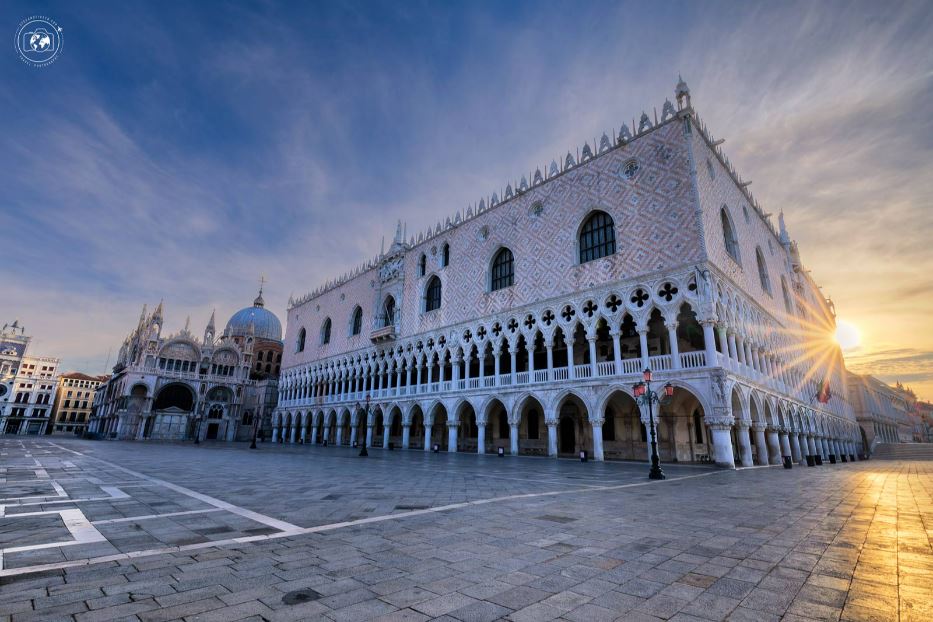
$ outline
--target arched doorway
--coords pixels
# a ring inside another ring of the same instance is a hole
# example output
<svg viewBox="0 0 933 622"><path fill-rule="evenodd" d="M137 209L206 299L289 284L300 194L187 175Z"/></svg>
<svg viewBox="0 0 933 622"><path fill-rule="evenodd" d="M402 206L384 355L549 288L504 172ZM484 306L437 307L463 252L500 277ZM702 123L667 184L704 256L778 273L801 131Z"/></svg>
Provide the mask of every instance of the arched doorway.
<svg viewBox="0 0 933 622"><path fill-rule="evenodd" d="M603 414L604 423L602 429L604 452L604 458L608 460L648 460L648 448L643 432L639 409L634 399L629 392L620 388L611 393L605 403Z"/></svg>
<svg viewBox="0 0 933 622"><path fill-rule="evenodd" d="M563 456L576 455L581 451L586 451L591 457L593 453L592 429L589 423L588 411L585 402L575 394L569 393L558 404L557 410L558 414L558 453Z"/></svg>
<svg viewBox="0 0 933 622"><path fill-rule="evenodd" d="M548 443L547 428L544 418L544 409L540 402L533 396L529 396L518 405L519 420L518 431L518 447L520 455L529 455L546 456L548 452Z"/></svg>
<svg viewBox="0 0 933 622"><path fill-rule="evenodd" d="M448 451L448 441L447 424L448 414L444 405L438 402L432 409L433 421L430 432L429 442L426 449L430 450L434 445L438 445L440 450Z"/></svg>
<svg viewBox="0 0 933 622"><path fill-rule="evenodd" d="M413 449L422 449L424 445L424 417L422 412L420 406L416 405L412 407L409 437L409 447Z"/></svg>
<svg viewBox="0 0 933 622"><path fill-rule="evenodd" d="M707 462L712 460L714 454L706 424L704 410L697 396L689 390L682 387L675 387L672 399L667 405L656 406L655 414L657 418L658 450L661 462Z"/></svg>
<svg viewBox="0 0 933 622"><path fill-rule="evenodd" d="M510 451L510 428L508 420L507 410L502 402L497 399L492 399L486 407L486 429L484 433L485 453L497 452L500 447L508 454Z"/></svg>

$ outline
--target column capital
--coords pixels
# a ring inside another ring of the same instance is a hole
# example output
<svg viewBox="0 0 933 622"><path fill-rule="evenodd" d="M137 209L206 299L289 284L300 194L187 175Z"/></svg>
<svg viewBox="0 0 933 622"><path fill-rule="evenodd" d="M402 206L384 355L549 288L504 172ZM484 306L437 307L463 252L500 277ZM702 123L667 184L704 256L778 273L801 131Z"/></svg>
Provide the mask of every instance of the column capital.
<svg viewBox="0 0 933 622"><path fill-rule="evenodd" d="M765 422L756 421L751 423L752 429L757 432L766 430L768 426Z"/></svg>
<svg viewBox="0 0 933 622"><path fill-rule="evenodd" d="M666 322L664 323L665 327L669 330L676 330L680 324L676 321L672 321L670 322Z"/></svg>
<svg viewBox="0 0 933 622"><path fill-rule="evenodd" d="M735 427L741 429L747 429L751 426L750 422L744 419L740 418L736 418L734 422Z"/></svg>
<svg viewBox="0 0 933 622"><path fill-rule="evenodd" d="M735 419L731 413L729 408L713 408L712 411L705 414L704 419L705 423L711 428L716 429L730 429L734 423Z"/></svg>

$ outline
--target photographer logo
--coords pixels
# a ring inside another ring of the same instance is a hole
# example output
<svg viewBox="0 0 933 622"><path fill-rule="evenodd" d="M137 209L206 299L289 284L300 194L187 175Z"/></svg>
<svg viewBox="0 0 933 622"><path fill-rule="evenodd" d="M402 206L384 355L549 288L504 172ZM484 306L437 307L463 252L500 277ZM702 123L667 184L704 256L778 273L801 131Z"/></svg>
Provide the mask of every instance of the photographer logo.
<svg viewBox="0 0 933 622"><path fill-rule="evenodd" d="M23 20L19 25L14 40L14 46L22 61L33 66L44 67L52 64L61 51L63 43L62 28L53 20L44 16L33 16Z"/></svg>

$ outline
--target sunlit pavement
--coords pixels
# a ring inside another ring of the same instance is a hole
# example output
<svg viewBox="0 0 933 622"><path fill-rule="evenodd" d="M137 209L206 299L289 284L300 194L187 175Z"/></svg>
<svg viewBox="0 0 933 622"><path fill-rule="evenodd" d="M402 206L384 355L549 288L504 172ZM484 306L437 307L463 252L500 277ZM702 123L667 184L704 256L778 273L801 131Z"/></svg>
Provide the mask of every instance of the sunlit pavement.
<svg viewBox="0 0 933 622"><path fill-rule="evenodd" d="M702 467L666 465L667 481L648 482L647 465L374 450L365 459L349 448L286 446L144 444L7 437L0 440L0 620L172 620L303 619L614 620L770 620L774 619L933 620L933 463L872 461L787 470L777 467L725 472Z"/></svg>

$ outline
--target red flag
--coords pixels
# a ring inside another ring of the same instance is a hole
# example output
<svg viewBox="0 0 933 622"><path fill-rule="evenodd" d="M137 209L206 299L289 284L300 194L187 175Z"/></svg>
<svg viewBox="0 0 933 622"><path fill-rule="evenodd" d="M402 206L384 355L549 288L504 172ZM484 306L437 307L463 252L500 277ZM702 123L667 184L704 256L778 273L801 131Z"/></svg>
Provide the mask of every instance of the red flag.
<svg viewBox="0 0 933 622"><path fill-rule="evenodd" d="M830 399L832 395L828 378L823 378L817 398L820 403L827 403Z"/></svg>

